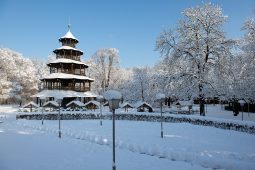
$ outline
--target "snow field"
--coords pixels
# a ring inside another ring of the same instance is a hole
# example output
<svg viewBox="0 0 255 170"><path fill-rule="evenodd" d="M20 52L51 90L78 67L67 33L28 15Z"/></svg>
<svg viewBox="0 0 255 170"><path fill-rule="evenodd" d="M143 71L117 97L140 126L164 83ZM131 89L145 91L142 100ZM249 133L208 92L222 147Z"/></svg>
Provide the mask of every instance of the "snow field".
<svg viewBox="0 0 255 170"><path fill-rule="evenodd" d="M254 169L255 155L255 135L239 132L189 124L185 123L163 123L164 131L164 139L160 139L160 122L116 121L116 136L117 168L124 170L134 169L141 170L146 169L150 170L187 169L242 169L247 170ZM107 169L111 167L112 129L111 120L103 120L103 126L99 126L99 120L61 120L62 139L58 139L58 120L44 120L44 125L41 125L41 120L15 120L15 113L12 107L0 107L3 123L0 123L0 169L14 170L19 169L29 170L35 169L36 164L41 164L41 169L85 169ZM250 122L231 119L232 113L225 111L221 111L219 106L208 108L209 114L203 119L217 119L223 121L236 122L246 124L254 124L254 122ZM63 162L62 165L56 165L45 153L58 156L51 159ZM37 152L43 152L44 162L43 164L37 156ZM25 139L26 150L19 146L25 145L19 141ZM18 154L27 152L27 149L32 156L26 156ZM19 162L19 167L12 165L12 161ZM60 152L58 154L53 150L61 146ZM195 114L189 117L197 117ZM85 154L83 150L90 152ZM109 114L107 111L103 113ZM99 165L97 161L101 162ZM33 160L27 160L28 158Z"/></svg>
<svg viewBox="0 0 255 170"><path fill-rule="evenodd" d="M201 146L194 145L196 139L185 139L182 135L166 134L163 140L159 139L159 134L152 133L155 135L152 139L148 139L153 135L141 134L141 137L134 137L138 135L131 135L130 132L135 130L137 126L148 128L149 123L141 122L117 121L121 128L128 133L124 135L120 135L120 137L116 139L116 147L120 149L129 151L137 154L141 154L166 159L170 161L177 161L191 163L205 168L220 169L252 169L255 158L254 149L246 154L244 150L250 150L242 146L240 148L241 153L234 148L239 146L224 146L227 145L238 145L240 142L226 142L221 144L222 140L219 141L212 136L204 136L209 138L209 141L204 139L195 134L191 137L197 138L203 142L199 142ZM103 127L99 127L99 121L87 120L82 120L80 121L63 121L62 136L64 138L66 137L80 140L84 140L93 144L102 145L112 147L111 132L111 121L103 121ZM29 129L34 129L42 132L54 134L57 136L58 132L57 121L47 121L46 126L41 126L39 121L27 121L22 120L18 123L22 128L22 126ZM184 129L193 128L190 132L204 128L204 131L197 131L204 134L208 129L209 132L226 140L228 134L249 136L254 142L254 136L247 135L236 132L228 131L206 127L197 126L186 124L172 124L178 128L184 125ZM176 143L178 141L173 141L169 143L169 139L176 139L180 138L179 142L184 139L182 147ZM129 127L133 130L126 131L123 127ZM150 123L154 127L160 125L157 123ZM165 124L166 127L172 129L172 125ZM218 135L215 134L218 132L222 133ZM211 148L207 148L208 144ZM147 129L152 131L152 128ZM222 135L226 135L225 137L220 136Z"/></svg>

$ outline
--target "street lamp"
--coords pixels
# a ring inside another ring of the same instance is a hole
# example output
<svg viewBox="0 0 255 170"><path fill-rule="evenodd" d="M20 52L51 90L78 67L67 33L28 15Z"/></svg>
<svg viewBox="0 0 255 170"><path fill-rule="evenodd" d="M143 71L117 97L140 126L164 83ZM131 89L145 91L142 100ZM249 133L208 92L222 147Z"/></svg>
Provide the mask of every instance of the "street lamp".
<svg viewBox="0 0 255 170"><path fill-rule="evenodd" d="M245 102L244 100L239 100L238 102L242 108L242 122L243 120L243 115L244 107L243 109Z"/></svg>
<svg viewBox="0 0 255 170"><path fill-rule="evenodd" d="M60 109L63 98L58 98L57 101L59 105L58 119L59 121L59 136L57 137L61 138L61 134L60 121L61 118L60 115L61 117L60 113Z"/></svg>
<svg viewBox="0 0 255 170"><path fill-rule="evenodd" d="M121 99L122 96L120 92L113 90L109 90L107 91L103 94L103 95L106 100L108 100L110 110L112 110L112 129L113 145L113 159L112 170L116 170L115 157L115 109L118 109L119 107L119 103Z"/></svg>
<svg viewBox="0 0 255 170"><path fill-rule="evenodd" d="M46 99L45 97L40 97L42 109L42 126L43 124L44 118L43 109L44 103Z"/></svg>
<svg viewBox="0 0 255 170"><path fill-rule="evenodd" d="M102 102L104 101L104 97L100 95L98 97L97 95L97 100L100 104L100 124L102 127Z"/></svg>
<svg viewBox="0 0 255 170"><path fill-rule="evenodd" d="M165 99L165 95L161 93L158 93L156 96L156 101L160 102L161 112L161 138L163 138L163 123L162 110L162 106Z"/></svg>

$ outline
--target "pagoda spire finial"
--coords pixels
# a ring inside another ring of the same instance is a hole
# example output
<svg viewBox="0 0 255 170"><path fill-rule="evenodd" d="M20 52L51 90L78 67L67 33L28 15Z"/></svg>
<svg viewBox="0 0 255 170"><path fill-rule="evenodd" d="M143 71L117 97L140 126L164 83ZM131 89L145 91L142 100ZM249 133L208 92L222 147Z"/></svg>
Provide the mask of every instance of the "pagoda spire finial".
<svg viewBox="0 0 255 170"><path fill-rule="evenodd" d="M71 24L69 22L68 26L68 30L70 33L71 28Z"/></svg>
<svg viewBox="0 0 255 170"><path fill-rule="evenodd" d="M69 33L71 29L70 18L69 16L68 28Z"/></svg>

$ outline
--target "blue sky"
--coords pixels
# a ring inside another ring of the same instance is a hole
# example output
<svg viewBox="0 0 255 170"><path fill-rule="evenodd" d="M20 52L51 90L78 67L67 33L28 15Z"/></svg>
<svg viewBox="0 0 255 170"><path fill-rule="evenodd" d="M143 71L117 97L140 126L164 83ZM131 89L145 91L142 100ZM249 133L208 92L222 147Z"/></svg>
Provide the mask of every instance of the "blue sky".
<svg viewBox="0 0 255 170"><path fill-rule="evenodd" d="M126 67L153 65L159 60L159 53L154 51L156 39L162 30L170 27L174 28L182 17L181 13L185 8L192 7L199 5L203 2L210 2L206 0L124 0L67 0L0 0L0 47L6 47L22 53L26 57L36 57L46 59L51 54L54 49L59 47L58 38L64 35L67 31L67 27L70 17L71 29L72 32L80 41L77 47L85 52L83 59L88 59L100 48L114 47L119 49L120 55L121 66ZM230 17L224 28L224 30L229 38L240 38L244 33L240 30L243 22L254 14L255 6L255 0L214 0L209 1L222 7L224 14Z"/></svg>

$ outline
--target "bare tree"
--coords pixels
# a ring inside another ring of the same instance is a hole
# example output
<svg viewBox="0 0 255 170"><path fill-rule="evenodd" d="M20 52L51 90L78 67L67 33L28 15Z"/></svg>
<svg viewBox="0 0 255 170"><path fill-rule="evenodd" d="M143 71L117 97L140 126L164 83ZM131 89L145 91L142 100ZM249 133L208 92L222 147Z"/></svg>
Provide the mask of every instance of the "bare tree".
<svg viewBox="0 0 255 170"><path fill-rule="evenodd" d="M91 57L91 61L89 62L91 67L90 72L92 77L94 77L96 82L93 84L95 84L95 88L100 90L103 91L106 89L108 89L111 84L112 78L115 71L118 70L119 66L119 57L118 50L115 48L102 48L104 49L100 49Z"/></svg>
<svg viewBox="0 0 255 170"><path fill-rule="evenodd" d="M237 67L236 71L238 75L238 86L240 90L240 96L245 99L255 101L255 96L254 98L255 92L253 88L255 81L255 23L254 18L251 18L246 21L245 21L243 29L245 31L245 35L242 41L241 42L241 50L242 50L238 57L239 57L239 62L242 61L242 63Z"/></svg>

